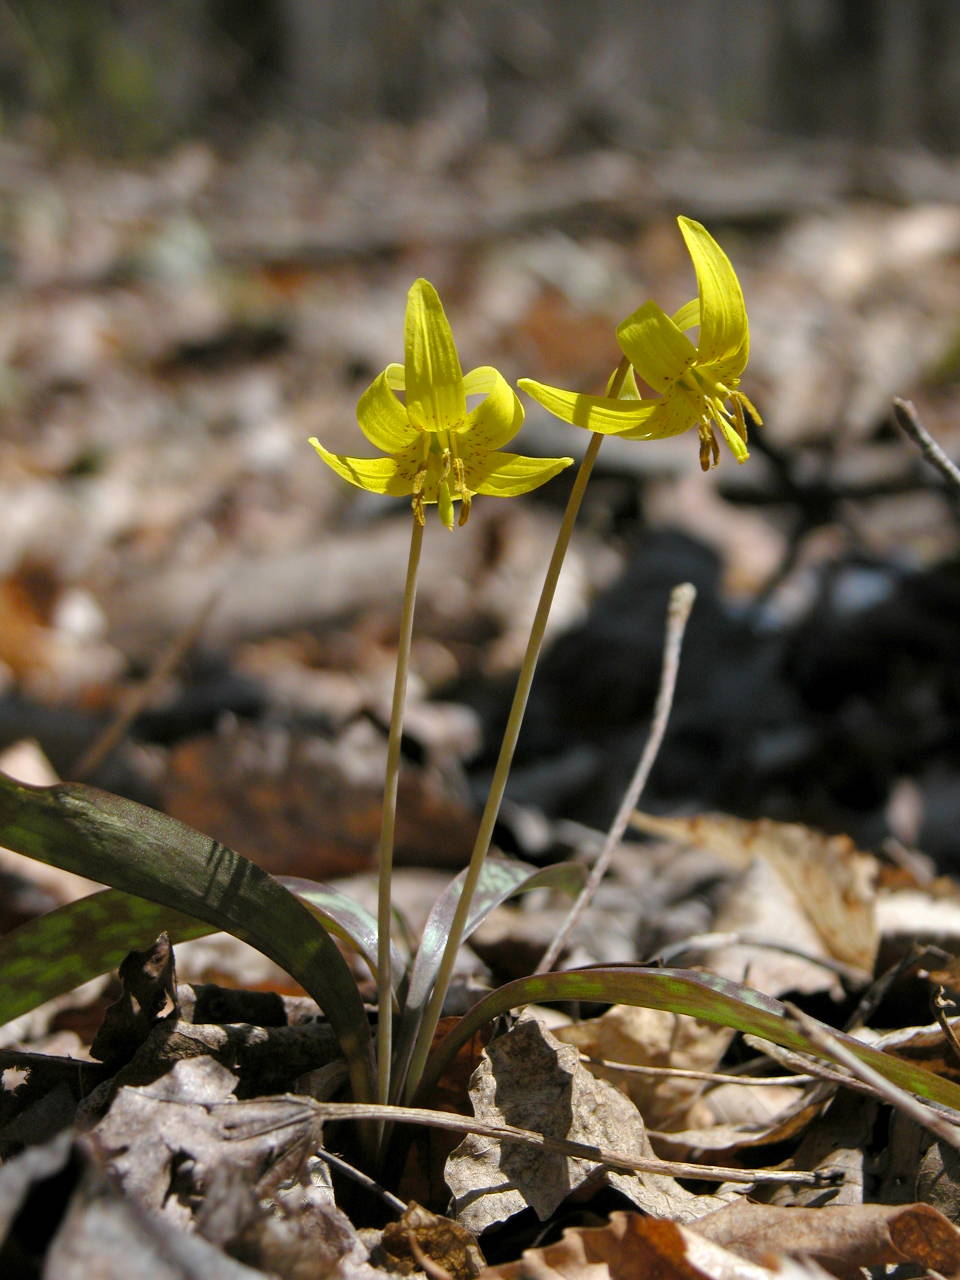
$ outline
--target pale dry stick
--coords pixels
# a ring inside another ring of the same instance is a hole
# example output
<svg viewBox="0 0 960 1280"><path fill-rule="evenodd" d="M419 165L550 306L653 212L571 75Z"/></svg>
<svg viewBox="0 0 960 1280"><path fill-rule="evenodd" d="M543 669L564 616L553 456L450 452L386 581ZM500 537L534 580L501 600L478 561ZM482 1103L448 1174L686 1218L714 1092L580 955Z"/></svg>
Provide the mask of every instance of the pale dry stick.
<svg viewBox="0 0 960 1280"><path fill-rule="evenodd" d="M811 1074L786 1076L759 1076L739 1075L701 1070L628 1063L594 1057L581 1053L580 1061L587 1065L600 1067L622 1073L664 1078L700 1080L719 1085L727 1084L757 1086L808 1084L812 1078Z"/></svg>
<svg viewBox="0 0 960 1280"><path fill-rule="evenodd" d="M242 1132L239 1124L234 1138L242 1140L313 1117L321 1121L369 1120L426 1125L460 1133L473 1133L496 1140L538 1147L552 1153L637 1173L649 1173L714 1181L750 1184L754 1182L820 1185L829 1180L818 1174L804 1171L750 1170L628 1156L591 1145L557 1138L511 1125L495 1125L449 1113L420 1108L358 1103L324 1103L293 1095L280 1095L259 1100L265 1103L300 1104L302 1111L287 1116L275 1125ZM177 1105L185 1105L174 1099L156 1098Z"/></svg>
<svg viewBox="0 0 960 1280"><path fill-rule="evenodd" d="M785 1008L791 1020L822 1052L839 1062L861 1081L871 1086L882 1099L902 1112L915 1122L955 1148L960 1150L960 1127L886 1078L873 1068L864 1063L844 1044L826 1028L794 1005L785 1001Z"/></svg>
<svg viewBox="0 0 960 1280"><path fill-rule="evenodd" d="M552 969L568 938L593 898L623 837L631 816L637 805L661 746L667 727L674 696L684 634L696 596L696 588L690 583L681 583L672 590L668 607L661 675L650 732L636 769L586 883L536 969L536 973L544 973Z"/></svg>
<svg viewBox="0 0 960 1280"><path fill-rule="evenodd" d="M830 1066L821 1059L790 1050L747 1033L743 1040L751 1047L757 1049L782 1066L791 1070L806 1069L810 1075L828 1083L842 1087L879 1101L886 1101L884 1095L864 1080L857 1078L839 1066ZM960 1126L960 1111L934 1100L927 1100L926 1104L932 1112Z"/></svg>
<svg viewBox="0 0 960 1280"><path fill-rule="evenodd" d="M394 1212L402 1213L408 1208L407 1204L362 1171L339 1156L330 1152L320 1145L314 1149L313 1154L331 1167L365 1188L383 1200Z"/></svg>
<svg viewBox="0 0 960 1280"><path fill-rule="evenodd" d="M917 445L928 462L939 471L955 494L960 492L960 471L920 422L916 409L911 401L895 397L893 401L894 416L898 425Z"/></svg>
<svg viewBox="0 0 960 1280"><path fill-rule="evenodd" d="M945 988L941 985L933 995L932 1004L936 1018L957 1062L960 1062L960 1043L955 1026L947 1019L946 1011L949 1006L956 1010L956 1002L947 996Z"/></svg>
<svg viewBox="0 0 960 1280"><path fill-rule="evenodd" d="M843 980L852 983L862 983L862 974L853 967L825 956L817 956L800 948L793 947L775 940L743 932L713 932L691 936L662 948L645 961L646 965L669 965L677 957L689 951L702 951L733 947L750 947L774 951L802 960L831 972Z"/></svg>
<svg viewBox="0 0 960 1280"><path fill-rule="evenodd" d="M158 690L180 663L187 652L201 634L222 594L223 586L217 586L205 599L192 621L163 647L151 667L145 679L127 693L116 716L81 754L70 769L69 775L72 780L81 780L95 770L123 739L134 720L151 701Z"/></svg>

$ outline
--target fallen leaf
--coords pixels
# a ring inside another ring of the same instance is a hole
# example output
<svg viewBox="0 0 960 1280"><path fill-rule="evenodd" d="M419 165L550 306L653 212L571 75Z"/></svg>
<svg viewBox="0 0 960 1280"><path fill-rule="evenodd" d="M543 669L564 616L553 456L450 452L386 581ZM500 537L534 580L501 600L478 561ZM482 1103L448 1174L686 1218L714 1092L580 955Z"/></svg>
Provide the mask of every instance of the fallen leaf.
<svg viewBox="0 0 960 1280"><path fill-rule="evenodd" d="M560 1241L541 1249L526 1250L520 1261L485 1269L479 1280L651 1280L761 1280L824 1280L825 1274L817 1265L807 1262L771 1269L750 1262L705 1238L695 1230L670 1222L623 1212L615 1212L604 1227L566 1229Z"/></svg>
<svg viewBox="0 0 960 1280"><path fill-rule="evenodd" d="M616 1004L599 1017L553 1029L556 1039L576 1046L585 1056L633 1066L654 1066L715 1071L734 1034L731 1030L665 1011ZM633 1101L648 1127L660 1129L685 1128L708 1122L711 1112L693 1108L703 1089L703 1081L685 1078L633 1074L595 1063L585 1064L595 1077L610 1082Z"/></svg>
<svg viewBox="0 0 960 1280"><path fill-rule="evenodd" d="M634 825L645 832L708 850L730 866L749 873L751 864L758 863L772 871L783 887L778 894L772 881L758 870L762 883L742 892L739 922L733 923L733 909L725 922L715 922L715 928L744 928L798 945L793 937L784 938L784 912L802 917L810 933L821 944L813 950L870 977L875 963L879 937L876 919L876 859L858 850L846 836L828 836L798 824L780 823L765 819L748 821L724 815L704 815L690 819L662 819L637 812L633 818ZM774 897L771 916L752 917L744 901L756 901L758 892L763 898ZM750 964L761 963L754 950Z"/></svg>
<svg viewBox="0 0 960 1280"><path fill-rule="evenodd" d="M698 1221L697 1233L758 1263L785 1253L809 1256L838 1276L854 1276L860 1268L914 1263L951 1278L960 1275L960 1231L936 1210L925 1204L887 1206L874 1204L843 1206L824 1205L814 1208L787 1208L740 1201Z"/></svg>
<svg viewBox="0 0 960 1280"><path fill-rule="evenodd" d="M120 964L119 975L122 989L117 1001L106 1010L103 1021L91 1045L90 1054L115 1070L130 1059L157 1023L175 1017L178 1011L176 974L174 952L167 934L163 932L151 946L141 951L131 951Z"/></svg>
<svg viewBox="0 0 960 1280"><path fill-rule="evenodd" d="M475 1116L487 1123L516 1125L554 1137L601 1147L639 1159L654 1157L640 1114L630 1101L607 1082L596 1079L581 1065L576 1047L560 1043L536 1018L527 1014L510 1031L489 1043L471 1082L470 1096ZM444 1176L453 1195L456 1220L476 1233L531 1206L543 1221L573 1192L597 1176L649 1213L691 1220L715 1208L716 1199L695 1196L681 1188L673 1178L657 1174L629 1174L609 1169L598 1174L599 1166L587 1160L561 1156L538 1148L495 1142L470 1134L448 1158Z"/></svg>
<svg viewBox="0 0 960 1280"><path fill-rule="evenodd" d="M384 1228L379 1248L389 1269L402 1275L408 1275L422 1270L421 1260L424 1256L455 1280L472 1280L483 1268L484 1263L473 1234L452 1220L431 1212L412 1201L399 1219Z"/></svg>

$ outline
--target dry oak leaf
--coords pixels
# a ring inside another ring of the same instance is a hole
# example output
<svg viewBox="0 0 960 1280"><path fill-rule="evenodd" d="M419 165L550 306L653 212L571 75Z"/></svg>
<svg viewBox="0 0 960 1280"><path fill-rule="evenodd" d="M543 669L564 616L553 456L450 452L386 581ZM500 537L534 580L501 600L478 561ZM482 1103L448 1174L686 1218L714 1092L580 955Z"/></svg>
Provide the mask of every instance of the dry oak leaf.
<svg viewBox="0 0 960 1280"><path fill-rule="evenodd" d="M558 1138L599 1147L637 1159L654 1158L640 1114L630 1101L605 1081L597 1080L581 1065L576 1047L562 1044L529 1012L510 1031L489 1043L470 1082L470 1100L477 1118L487 1123L515 1125ZM469 1134L447 1160L444 1177L454 1197L454 1217L477 1234L530 1206L543 1221L574 1191L598 1176L640 1208L655 1215L690 1221L716 1208L717 1197L698 1197L682 1188L672 1177L659 1174L634 1174L604 1169L591 1161Z"/></svg>
<svg viewBox="0 0 960 1280"><path fill-rule="evenodd" d="M483 1268L483 1259L473 1234L452 1220L434 1213L412 1200L400 1218L384 1227L379 1248L391 1271L406 1276L423 1270L423 1258L428 1260L455 1280L472 1280Z"/></svg>
<svg viewBox="0 0 960 1280"><path fill-rule="evenodd" d="M485 1269L478 1280L654 1280L780 1280L827 1280L826 1274L816 1263L787 1261L775 1270L743 1259L722 1246L703 1238L697 1231L672 1222L616 1211L604 1227L566 1229L560 1241L544 1248L526 1250L519 1261Z"/></svg>
<svg viewBox="0 0 960 1280"><path fill-rule="evenodd" d="M960 1231L935 1209L923 1203L890 1206L875 1204L791 1208L740 1201L696 1222L697 1233L761 1265L785 1253L810 1257L836 1276L854 1278L863 1267L889 1266L907 1263L923 1266L945 1277L960 1277Z"/></svg>
<svg viewBox="0 0 960 1280"><path fill-rule="evenodd" d="M781 823L766 819L748 821L721 814L703 815L687 819L663 819L635 812L632 825L645 832L694 847L706 849L735 869L745 869L758 859L772 867L796 899L830 957L869 976L874 966L879 941L875 915L877 863L873 857L858 850L847 836L829 836L798 824Z"/></svg>
<svg viewBox="0 0 960 1280"><path fill-rule="evenodd" d="M633 1066L652 1066L715 1071L734 1034L729 1028L703 1023L691 1017L653 1009L616 1005L598 1017L553 1029L556 1039L576 1046L586 1057ZM610 1082L633 1101L649 1127L660 1129L690 1128L710 1123L711 1113L696 1109L697 1098L703 1090L703 1081L682 1077L639 1075L588 1062L587 1066L594 1076Z"/></svg>

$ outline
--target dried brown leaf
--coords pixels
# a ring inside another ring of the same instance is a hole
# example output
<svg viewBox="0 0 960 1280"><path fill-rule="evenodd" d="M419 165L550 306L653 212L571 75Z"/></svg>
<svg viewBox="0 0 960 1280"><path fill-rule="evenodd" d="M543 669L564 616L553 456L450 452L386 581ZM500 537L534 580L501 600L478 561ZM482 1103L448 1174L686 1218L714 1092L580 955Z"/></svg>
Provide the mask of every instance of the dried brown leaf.
<svg viewBox="0 0 960 1280"><path fill-rule="evenodd" d="M887 1206L872 1204L844 1206L829 1205L806 1209L739 1202L698 1221L697 1233L749 1259L763 1264L785 1253L807 1255L838 1276L853 1276L860 1268L911 1263L924 1266L947 1277L960 1276L960 1231L936 1210L925 1204Z"/></svg>
<svg viewBox="0 0 960 1280"><path fill-rule="evenodd" d="M702 1236L698 1231L670 1222L617 1211L604 1227L566 1230L561 1240L545 1248L526 1250L521 1261L489 1268L481 1274L481 1280L649 1280L653 1276L660 1280L770 1280L775 1274L783 1280L823 1280L824 1271L810 1262L774 1270L751 1262Z"/></svg>
<svg viewBox="0 0 960 1280"><path fill-rule="evenodd" d="M413 1201L399 1219L383 1228L380 1249L390 1270L406 1276L423 1269L421 1260L425 1257L455 1280L472 1280L483 1268L483 1260L473 1234L452 1220L431 1212Z"/></svg>
<svg viewBox="0 0 960 1280"><path fill-rule="evenodd" d="M757 859L771 867L789 892L830 957L867 975L873 971L878 942L875 908L876 860L858 850L847 837L824 835L802 825L781 823L765 819L748 821L724 815L704 815L690 819L664 819L636 813L633 821L642 831L708 850L731 866L744 870Z"/></svg>
<svg viewBox="0 0 960 1280"><path fill-rule="evenodd" d="M615 1150L638 1159L653 1157L640 1114L629 1100L607 1083L595 1079L582 1065L575 1047L561 1044L533 1016L526 1016L509 1032L489 1043L471 1082L470 1096L476 1118L488 1123L515 1125L560 1138ZM454 1196L457 1220L477 1233L530 1206L544 1220L572 1193L596 1175L642 1208L657 1215L691 1219L714 1208L717 1200L695 1196L681 1188L673 1178L658 1174L629 1174L609 1169L599 1174L597 1165L587 1160L562 1156L538 1148L496 1142L470 1134L446 1161L445 1178Z"/></svg>
<svg viewBox="0 0 960 1280"><path fill-rule="evenodd" d="M675 1067L707 1071L716 1069L733 1035L729 1029L703 1023L689 1017L658 1010L616 1005L597 1018L554 1029L553 1035L564 1043L573 1044L586 1056L629 1065ZM591 1063L587 1067L597 1078L609 1081L634 1102L648 1126L660 1129L683 1128L709 1122L710 1113L700 1109L690 1112L703 1089L703 1082L687 1078L642 1076Z"/></svg>

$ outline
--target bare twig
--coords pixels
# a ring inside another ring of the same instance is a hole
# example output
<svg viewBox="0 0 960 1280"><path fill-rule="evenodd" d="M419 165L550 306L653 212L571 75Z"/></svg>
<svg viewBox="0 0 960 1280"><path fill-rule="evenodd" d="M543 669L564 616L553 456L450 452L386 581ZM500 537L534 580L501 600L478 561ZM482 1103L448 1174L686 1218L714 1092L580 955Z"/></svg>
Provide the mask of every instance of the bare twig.
<svg viewBox="0 0 960 1280"><path fill-rule="evenodd" d="M812 1074L786 1076L755 1076L643 1064L630 1064L623 1062L593 1057L582 1053L579 1060L587 1065L601 1067L616 1072L665 1078L699 1080L718 1085L729 1084L755 1086L788 1085L810 1084Z"/></svg>
<svg viewBox="0 0 960 1280"><path fill-rule="evenodd" d="M723 1182L729 1181L748 1184L757 1182L820 1185L825 1181L823 1175L801 1171L749 1170L646 1158L638 1159L583 1143L568 1141L509 1125L491 1125L478 1120L429 1109L360 1103L322 1103L292 1095L280 1095L259 1101L290 1107L294 1102L299 1106L275 1125L243 1130L242 1125L237 1125L236 1139L242 1140L312 1119L327 1121L356 1120L360 1121L381 1120L400 1123L420 1124L462 1133L473 1133L496 1140L534 1146L556 1154L638 1173L650 1173ZM177 1103L173 1099L157 1099Z"/></svg>
<svg viewBox="0 0 960 1280"><path fill-rule="evenodd" d="M541 973L552 969L567 940L593 897L607 870L645 786L665 735L673 700L684 633L696 596L696 589L691 583L681 583L671 593L668 609L661 675L650 732L636 769L586 883L556 936L541 959L536 972Z"/></svg>
<svg viewBox="0 0 960 1280"><path fill-rule="evenodd" d="M915 1122L955 1148L960 1149L960 1127L892 1082L862 1061L837 1037L821 1024L792 1004L784 1003L791 1020L820 1050L842 1064L859 1080L871 1086L882 1099L902 1112Z"/></svg>
<svg viewBox="0 0 960 1280"><path fill-rule="evenodd" d="M321 1146L314 1149L313 1154L346 1177L362 1186L380 1198L395 1212L402 1213L406 1210L407 1204L355 1166Z"/></svg>
<svg viewBox="0 0 960 1280"><path fill-rule="evenodd" d="M943 986L939 986L931 998L931 1002L935 1015L944 1035L946 1041L951 1050L956 1063L960 1063L960 1046L955 1025L950 1023L947 1017L947 1009L951 1008L956 1015L956 1003L947 993Z"/></svg>
<svg viewBox="0 0 960 1280"><path fill-rule="evenodd" d="M915 407L911 401L899 398L893 398L894 416L898 425L917 445L928 462L939 471L955 494L960 496L960 470L947 456L919 420Z"/></svg>
<svg viewBox="0 0 960 1280"><path fill-rule="evenodd" d="M118 745L139 713L150 703L157 691L175 669L202 632L222 592L222 588L217 588L208 595L192 620L162 648L145 679L128 691L116 716L81 754L70 770L71 779L80 780L92 773Z"/></svg>
<svg viewBox="0 0 960 1280"><path fill-rule="evenodd" d="M732 947L748 947L770 950L802 960L831 972L847 984L857 986L862 983L862 973L854 968L827 956L818 956L806 951L775 940L742 932L713 932L691 936L662 948L644 962L649 965L667 965L673 963L677 958L691 951L704 951Z"/></svg>

